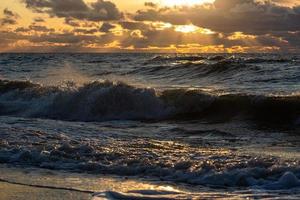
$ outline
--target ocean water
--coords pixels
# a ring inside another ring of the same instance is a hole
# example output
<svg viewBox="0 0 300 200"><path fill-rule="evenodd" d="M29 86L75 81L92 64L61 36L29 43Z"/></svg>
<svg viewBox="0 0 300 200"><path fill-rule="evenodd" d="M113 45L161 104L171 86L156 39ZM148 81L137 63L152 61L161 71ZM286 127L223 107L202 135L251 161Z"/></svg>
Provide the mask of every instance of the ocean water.
<svg viewBox="0 0 300 200"><path fill-rule="evenodd" d="M144 190L127 192L115 190L107 191L106 199L196 199L204 196L208 199L223 198L300 199L300 56L295 54L0 54L0 163L9 166L24 168L36 168L73 173L126 177L184 188L185 192L157 190Z"/></svg>

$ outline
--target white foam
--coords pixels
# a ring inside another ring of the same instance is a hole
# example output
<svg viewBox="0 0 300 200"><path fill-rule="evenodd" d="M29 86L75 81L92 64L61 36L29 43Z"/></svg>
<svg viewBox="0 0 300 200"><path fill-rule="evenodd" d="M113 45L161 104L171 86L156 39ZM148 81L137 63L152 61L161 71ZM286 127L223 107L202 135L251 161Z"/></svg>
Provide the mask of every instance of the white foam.
<svg viewBox="0 0 300 200"><path fill-rule="evenodd" d="M142 190L138 191L130 191L126 193L110 191L104 193L96 194L95 195L93 199L94 200L108 199L119 200L170 200L179 199L181 200L190 199L192 198L187 195L182 193L168 191L152 190Z"/></svg>

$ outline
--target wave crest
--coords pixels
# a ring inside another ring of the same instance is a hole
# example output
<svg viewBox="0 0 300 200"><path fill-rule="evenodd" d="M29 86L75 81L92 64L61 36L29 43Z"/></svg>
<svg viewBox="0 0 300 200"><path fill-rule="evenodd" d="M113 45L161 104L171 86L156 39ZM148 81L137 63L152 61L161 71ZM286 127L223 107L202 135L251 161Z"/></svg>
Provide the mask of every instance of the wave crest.
<svg viewBox="0 0 300 200"><path fill-rule="evenodd" d="M157 91L153 88L139 88L121 82L99 81L91 82L81 86L77 86L70 83L65 86L45 86L29 82L1 80L0 83L0 115L15 115L25 117L37 117L66 120L93 121L118 120L148 120L175 119L180 120L205 118L205 119L228 120L238 117L266 122L286 122L296 124L300 115L300 96L261 96L237 94L218 95L204 92L199 90L177 89Z"/></svg>

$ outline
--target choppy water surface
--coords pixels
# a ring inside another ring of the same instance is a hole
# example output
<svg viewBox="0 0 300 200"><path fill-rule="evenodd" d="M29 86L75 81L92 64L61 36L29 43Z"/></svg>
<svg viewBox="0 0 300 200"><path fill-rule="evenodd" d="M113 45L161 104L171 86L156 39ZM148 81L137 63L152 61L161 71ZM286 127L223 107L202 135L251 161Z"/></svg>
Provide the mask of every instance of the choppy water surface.
<svg viewBox="0 0 300 200"><path fill-rule="evenodd" d="M118 199L143 197L144 199L175 198L182 199L199 198L204 191L208 198L299 198L300 180L299 128L300 124L300 56L294 55L259 54L218 55L190 54L186 55L164 54L0 54L0 61L0 162L12 166L33 167L79 173L106 174L131 177L184 187L187 193L172 193L158 190L123 193L125 191L113 191L105 196ZM222 195L227 190L231 195Z"/></svg>

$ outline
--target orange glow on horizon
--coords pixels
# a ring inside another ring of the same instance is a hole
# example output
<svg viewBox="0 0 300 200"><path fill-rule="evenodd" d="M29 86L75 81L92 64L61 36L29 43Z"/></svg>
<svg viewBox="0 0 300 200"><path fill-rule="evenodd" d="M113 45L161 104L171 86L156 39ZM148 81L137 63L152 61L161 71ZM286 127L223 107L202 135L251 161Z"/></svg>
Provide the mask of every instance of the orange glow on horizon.
<svg viewBox="0 0 300 200"><path fill-rule="evenodd" d="M161 4L163 5L170 6L187 6L198 5L206 3L211 3L215 1L213 0L161 0Z"/></svg>

